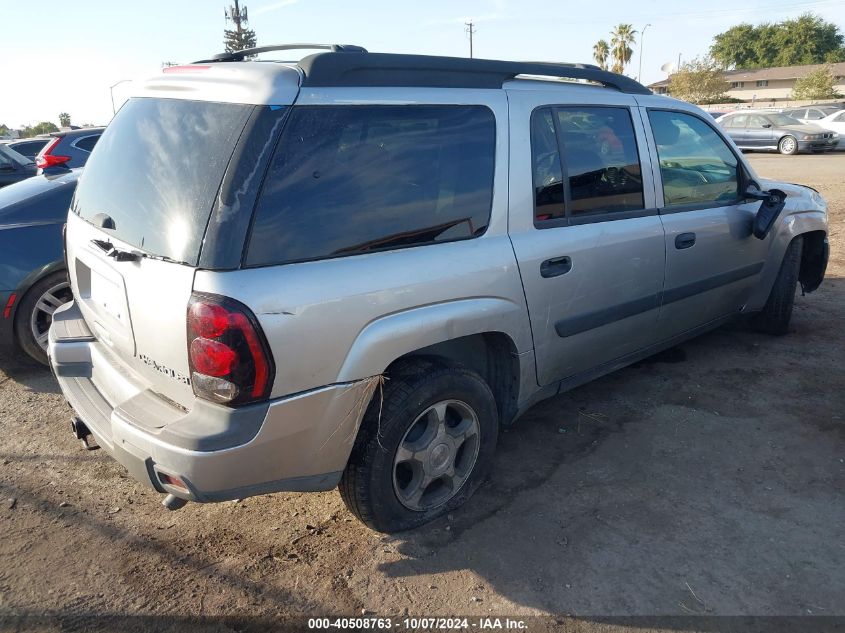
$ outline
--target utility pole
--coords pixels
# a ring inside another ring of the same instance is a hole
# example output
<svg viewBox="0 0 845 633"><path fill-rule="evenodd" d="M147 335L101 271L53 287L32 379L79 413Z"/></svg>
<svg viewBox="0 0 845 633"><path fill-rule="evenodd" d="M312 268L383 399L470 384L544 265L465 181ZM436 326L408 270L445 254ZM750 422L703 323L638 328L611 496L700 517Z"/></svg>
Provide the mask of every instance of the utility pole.
<svg viewBox="0 0 845 633"><path fill-rule="evenodd" d="M114 87L115 87L122 83L132 81L128 79L122 79L109 87L111 99L111 101L113 109L113 113L114 115L116 113L116 109L113 95L113 91Z"/></svg>
<svg viewBox="0 0 845 633"><path fill-rule="evenodd" d="M224 30L224 42L227 53L254 47L256 46L256 38L254 30L248 28L248 14L246 6L241 6L239 0L234 0L233 4L224 10L224 18L227 23L231 20L235 28Z"/></svg>
<svg viewBox="0 0 845 633"><path fill-rule="evenodd" d="M648 27L653 26L649 23L644 26L640 33L639 68L637 77L637 81L640 82L642 81L642 64L643 54L644 36L646 31Z"/></svg>
<svg viewBox="0 0 845 633"><path fill-rule="evenodd" d="M473 37L476 31L473 21L468 21L470 22L465 23L465 32L469 35L470 56L471 60L473 57Z"/></svg>
<svg viewBox="0 0 845 633"><path fill-rule="evenodd" d="M230 20L235 24L235 32L240 36L243 32L242 21L248 21L247 7L244 7L242 11L239 5L239 0L234 0L234 5L229 7L228 9L224 9L224 17L227 22Z"/></svg>

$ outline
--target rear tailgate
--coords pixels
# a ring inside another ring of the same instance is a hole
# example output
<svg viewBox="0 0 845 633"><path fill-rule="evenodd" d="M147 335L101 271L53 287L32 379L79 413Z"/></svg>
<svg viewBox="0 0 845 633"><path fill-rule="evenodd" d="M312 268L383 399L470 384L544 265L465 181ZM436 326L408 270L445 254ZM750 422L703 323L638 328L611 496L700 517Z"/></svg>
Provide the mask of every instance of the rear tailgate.
<svg viewBox="0 0 845 633"><path fill-rule="evenodd" d="M69 271L75 298L86 321L111 368L94 365L92 379L113 407L143 389L150 389L186 407L190 406L193 396L188 377L189 371L186 338L186 312L193 284L194 267L155 259L143 258L133 261L117 261L92 242L109 240L117 248L131 251L132 247L110 236L72 214L68 218L67 235ZM123 370L114 373L116 367Z"/></svg>

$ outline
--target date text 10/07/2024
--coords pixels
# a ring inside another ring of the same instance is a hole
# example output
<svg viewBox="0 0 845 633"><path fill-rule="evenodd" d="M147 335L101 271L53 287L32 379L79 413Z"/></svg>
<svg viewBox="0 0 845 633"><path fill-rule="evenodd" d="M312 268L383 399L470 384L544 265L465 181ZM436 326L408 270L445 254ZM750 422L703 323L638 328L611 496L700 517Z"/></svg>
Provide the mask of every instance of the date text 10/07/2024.
<svg viewBox="0 0 845 633"><path fill-rule="evenodd" d="M475 618L425 617L406 617L399 619L372 617L354 617L350 618L308 618L308 629L315 630L325 629L388 630L395 628L410 630L527 630L527 624L522 620L508 618L488 617Z"/></svg>

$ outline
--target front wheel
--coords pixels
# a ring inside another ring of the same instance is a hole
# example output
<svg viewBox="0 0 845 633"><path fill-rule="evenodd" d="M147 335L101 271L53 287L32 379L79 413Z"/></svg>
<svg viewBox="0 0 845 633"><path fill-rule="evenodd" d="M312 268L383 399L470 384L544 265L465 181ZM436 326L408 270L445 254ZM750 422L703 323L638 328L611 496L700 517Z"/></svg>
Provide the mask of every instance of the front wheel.
<svg viewBox="0 0 845 633"><path fill-rule="evenodd" d="M786 155L795 155L798 151L798 143L794 136L785 136L779 141L778 145L778 149L779 153Z"/></svg>
<svg viewBox="0 0 845 633"><path fill-rule="evenodd" d="M14 327L16 340L21 348L33 359L43 364L47 364L47 349L48 335L53 313L60 307L72 299L71 288L65 271L59 271L42 278L27 291L17 308Z"/></svg>
<svg viewBox="0 0 845 633"><path fill-rule="evenodd" d="M768 299L762 311L752 317L752 325L758 331L775 335L785 335L788 331L800 269L802 254L803 238L797 237L792 240L788 246L777 277L774 283Z"/></svg>
<svg viewBox="0 0 845 633"><path fill-rule="evenodd" d="M497 407L490 388L478 374L461 367L426 359L420 359L402 363L388 373L382 397L377 391L365 416L351 456L339 485L341 495L349 510L373 530L390 533L410 529L426 523L466 502L483 481L491 465L498 435Z"/></svg>

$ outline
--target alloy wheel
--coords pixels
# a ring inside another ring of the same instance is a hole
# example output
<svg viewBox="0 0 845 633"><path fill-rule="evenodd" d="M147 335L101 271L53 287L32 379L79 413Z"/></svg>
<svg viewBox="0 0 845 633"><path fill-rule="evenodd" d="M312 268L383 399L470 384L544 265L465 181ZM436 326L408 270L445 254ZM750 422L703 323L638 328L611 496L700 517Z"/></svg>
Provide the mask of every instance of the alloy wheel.
<svg viewBox="0 0 845 633"><path fill-rule="evenodd" d="M49 330L54 312L60 307L72 299L72 293L68 282L64 281L51 287L39 297L30 315L30 329L33 339L41 349L46 351L47 347Z"/></svg>
<svg viewBox="0 0 845 633"><path fill-rule="evenodd" d="M477 413L467 404L457 400L444 400L429 407L418 416L410 426L399 445L394 458L393 473L394 490L400 503L410 510L427 511L446 503L456 495L471 473L478 456L480 444L480 427Z"/></svg>

